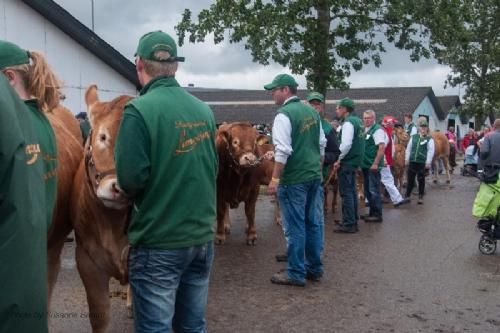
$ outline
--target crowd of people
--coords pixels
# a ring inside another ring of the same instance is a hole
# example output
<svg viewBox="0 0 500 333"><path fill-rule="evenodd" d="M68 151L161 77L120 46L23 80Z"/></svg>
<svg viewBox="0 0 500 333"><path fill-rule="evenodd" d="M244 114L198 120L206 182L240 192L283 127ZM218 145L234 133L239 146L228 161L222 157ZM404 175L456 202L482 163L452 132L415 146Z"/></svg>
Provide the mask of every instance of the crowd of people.
<svg viewBox="0 0 500 333"><path fill-rule="evenodd" d="M214 255L213 242L214 235L213 224L216 219L216 181L218 160L215 146L216 124L210 108L181 87L175 78L179 63L185 58L178 56L175 40L163 31L153 31L142 36L137 47L135 66L143 90L126 105L115 145L115 159L119 188L132 202L128 235L131 248L128 260L129 278L133 296L135 332L206 332L205 312L208 294L208 283ZM278 108L271 132L274 147L274 168L267 192L278 195L287 247L287 269L272 276L271 283L282 285L304 286L307 281L320 281L323 275L322 253L324 245L324 182L336 173L342 200L342 220L334 231L338 233L357 233L360 218L372 223L383 222L381 183L385 187L395 207L409 203L416 177L418 184L418 203L422 205L425 192L425 176L433 156L434 145L426 118L413 123L411 115L405 118L404 126L410 138L405 155L408 183L404 198L395 186L391 171L394 152L394 126L401 126L394 117L386 115L380 125L373 110L364 110L361 118L356 114L354 101L348 97L341 100L336 105L337 120L330 122L325 119L325 97L317 92L310 93L305 104L297 96L297 83L291 75L281 74L266 86ZM25 50L10 42L0 41L0 172L1 195L0 210L0 256L2 260L0 278L5 287L0 300L0 332L47 332L47 292L46 243L56 195L57 165L56 138L46 114L59 104L61 84L41 53ZM500 120L496 120L494 134L486 135L480 150L483 158L495 161L500 153ZM356 176L358 169L362 170L368 214L359 216ZM179 138L187 133L193 138L190 149L178 150ZM462 147L482 141L472 133L462 141ZM84 115L79 115L83 139L90 129ZM449 140L457 142L450 129ZM190 203L196 196L196 209Z"/></svg>

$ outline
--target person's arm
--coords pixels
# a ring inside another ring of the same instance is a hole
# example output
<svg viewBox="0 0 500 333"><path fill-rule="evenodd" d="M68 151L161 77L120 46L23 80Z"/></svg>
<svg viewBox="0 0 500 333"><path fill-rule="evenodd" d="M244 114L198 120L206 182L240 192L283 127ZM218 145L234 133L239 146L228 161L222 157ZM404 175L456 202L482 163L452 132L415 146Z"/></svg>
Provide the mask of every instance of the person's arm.
<svg viewBox="0 0 500 333"><path fill-rule="evenodd" d="M485 160L489 157L491 149L491 143L488 136L486 138L481 145L480 154L481 160Z"/></svg>
<svg viewBox="0 0 500 333"><path fill-rule="evenodd" d="M429 168L431 164L432 160L434 156L435 148L434 140L430 138L427 144L427 150L426 163L426 167Z"/></svg>
<svg viewBox="0 0 500 333"><path fill-rule="evenodd" d="M411 136L416 135L414 134L418 134L418 131L416 126L415 124L412 128L410 135Z"/></svg>
<svg viewBox="0 0 500 333"><path fill-rule="evenodd" d="M405 164L408 164L409 162L411 151L412 143L413 145L412 137L410 137L410 139L407 145L405 155Z"/></svg>
<svg viewBox="0 0 500 333"><path fill-rule="evenodd" d="M325 150L327 144L327 140L323 129L321 125L321 122L319 122L320 135L319 136L320 155L321 163L323 163L324 162Z"/></svg>
<svg viewBox="0 0 500 333"><path fill-rule="evenodd" d="M286 115L279 113L275 118L272 130L272 139L275 146L275 161L284 164L286 164L288 157L293 153L291 135L292 128L291 123L289 119Z"/></svg>
<svg viewBox="0 0 500 333"><path fill-rule="evenodd" d="M370 169L373 170L378 170L378 166L380 161L384 156L385 150L385 134L383 130L381 129L377 129L373 135L374 141L378 148L374 161Z"/></svg>
<svg viewBox="0 0 500 333"><path fill-rule="evenodd" d="M150 148L151 146L150 137L143 119L139 112L132 105L126 105L123 115L115 145L115 160L118 183L121 189L130 197L135 197L144 189L149 179L151 166L150 161Z"/></svg>
<svg viewBox="0 0 500 333"><path fill-rule="evenodd" d="M327 143L325 151L325 159L324 163L327 165L335 163L338 159L340 154L340 151L338 145L337 135L336 130L332 129L325 139L327 139Z"/></svg>
<svg viewBox="0 0 500 333"><path fill-rule="evenodd" d="M342 126L342 130L341 143L339 148L340 152L339 160L342 160L349 152L352 146L352 144L354 136L354 129L353 125L349 122L345 122Z"/></svg>

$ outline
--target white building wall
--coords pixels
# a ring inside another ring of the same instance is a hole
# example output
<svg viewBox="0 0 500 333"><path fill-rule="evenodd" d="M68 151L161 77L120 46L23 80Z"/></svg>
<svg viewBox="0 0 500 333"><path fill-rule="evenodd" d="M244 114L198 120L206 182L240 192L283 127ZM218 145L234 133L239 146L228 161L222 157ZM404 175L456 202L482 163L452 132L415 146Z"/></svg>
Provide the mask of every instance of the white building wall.
<svg viewBox="0 0 500 333"><path fill-rule="evenodd" d="M99 88L99 95L102 100L108 100L123 94L136 95L136 90L133 84L75 41L21 1L15 0L0 0L0 38L13 42L25 49L42 51L46 56L48 61L52 66L54 70L62 80L64 85L63 91L66 97L63 103L75 114L86 109L84 98L85 89L91 84L96 83Z"/></svg>
<svg viewBox="0 0 500 333"><path fill-rule="evenodd" d="M445 131L447 125L446 121L440 121L429 98L426 96L419 105L413 114L413 122L416 124L419 116L427 116L429 119L429 129L432 131L439 130L443 132Z"/></svg>

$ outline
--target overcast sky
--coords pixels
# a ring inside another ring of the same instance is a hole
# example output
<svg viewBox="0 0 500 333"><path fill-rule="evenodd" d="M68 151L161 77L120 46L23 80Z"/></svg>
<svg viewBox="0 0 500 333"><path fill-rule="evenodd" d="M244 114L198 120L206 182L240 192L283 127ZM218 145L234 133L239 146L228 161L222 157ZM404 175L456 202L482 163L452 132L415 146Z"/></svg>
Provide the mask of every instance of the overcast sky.
<svg viewBox="0 0 500 333"><path fill-rule="evenodd" d="M149 0L140 2L134 1L108 0L94 0L94 11L95 33L132 61L138 40L144 33L154 30L162 30L175 36L174 26L178 23L185 8L189 8L195 13L211 4L213 0ZM186 44L178 50L178 55L186 57L186 62L181 64L177 77L182 86L192 83L198 87L219 88L262 89L263 84L270 82L276 74L290 71L277 64L264 66L252 62L249 51L245 50L243 44L230 44L225 42L215 45L209 37L206 43ZM415 63L410 62L408 53L387 45L388 52L382 55L382 65L378 68L372 65L366 66L359 72L353 72L349 80L353 88L367 87L432 86L436 95L451 95L460 93L458 88L444 89L444 82L449 71L448 67L439 65L435 60L425 60ZM84 24L91 28L91 0L55 0ZM305 88L305 78L296 76L300 87Z"/></svg>

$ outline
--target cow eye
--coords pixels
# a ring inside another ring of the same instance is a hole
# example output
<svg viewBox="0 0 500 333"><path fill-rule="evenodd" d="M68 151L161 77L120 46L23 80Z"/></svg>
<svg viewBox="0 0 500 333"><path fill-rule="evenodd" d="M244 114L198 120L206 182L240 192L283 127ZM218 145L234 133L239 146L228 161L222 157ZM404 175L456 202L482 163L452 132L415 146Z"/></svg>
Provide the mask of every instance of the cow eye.
<svg viewBox="0 0 500 333"><path fill-rule="evenodd" d="M234 146L238 146L239 144L239 140L238 139L234 139L232 143Z"/></svg>
<svg viewBox="0 0 500 333"><path fill-rule="evenodd" d="M106 135L105 134L101 134L100 136L100 140L102 141L106 141Z"/></svg>

